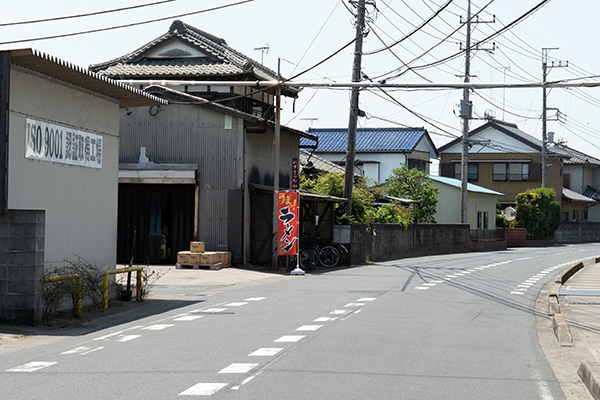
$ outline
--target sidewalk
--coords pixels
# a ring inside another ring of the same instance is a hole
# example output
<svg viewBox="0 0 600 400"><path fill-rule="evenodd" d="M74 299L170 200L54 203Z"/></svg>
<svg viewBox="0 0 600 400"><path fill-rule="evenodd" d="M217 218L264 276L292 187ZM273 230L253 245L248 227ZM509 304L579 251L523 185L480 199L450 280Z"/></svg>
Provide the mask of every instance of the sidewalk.
<svg viewBox="0 0 600 400"><path fill-rule="evenodd" d="M102 311L86 311L82 319L63 318L53 322L53 326L24 326L0 325L0 355L38 346L60 340L66 337L79 335L120 323L127 318L135 319L183 306L187 303L193 301L199 301L207 296L227 290L233 286L250 285L270 280L289 279L290 275L241 269L231 267L218 270L190 269L176 269L175 266L153 265L149 269L156 272L158 278L151 289L147 301L140 303L134 300L130 302L111 302L108 309ZM135 272L131 278L135 284ZM119 264L118 268L125 267Z"/></svg>
<svg viewBox="0 0 600 400"><path fill-rule="evenodd" d="M542 348L565 394L568 399L600 399L600 263L595 262L599 260L595 257L584 262L567 266L557 277L556 282L549 282L540 293L538 301L538 337ZM549 317L540 318L541 314L549 315ZM558 300L558 307L551 303ZM578 271L570 276L573 271Z"/></svg>

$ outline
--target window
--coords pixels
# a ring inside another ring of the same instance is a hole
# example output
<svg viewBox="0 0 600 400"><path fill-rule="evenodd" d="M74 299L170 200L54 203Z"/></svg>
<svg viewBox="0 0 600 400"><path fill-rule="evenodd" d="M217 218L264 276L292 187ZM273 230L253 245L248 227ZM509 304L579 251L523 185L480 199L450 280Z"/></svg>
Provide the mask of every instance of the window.
<svg viewBox="0 0 600 400"><path fill-rule="evenodd" d="M425 172L426 170L426 165L425 161L421 160L410 160L409 158L408 163L408 168L411 169L416 169L419 171Z"/></svg>
<svg viewBox="0 0 600 400"><path fill-rule="evenodd" d="M570 212L566 211L564 212L563 213L563 221L568 221L569 219L569 213Z"/></svg>
<svg viewBox="0 0 600 400"><path fill-rule="evenodd" d="M482 227L482 213L483 212L479 211L477 213L477 229L481 229Z"/></svg>
<svg viewBox="0 0 600 400"><path fill-rule="evenodd" d="M468 181L477 181L478 179L478 164L476 163L468 163ZM454 176L455 178L460 180L461 178L461 164L459 163L455 163L454 166Z"/></svg>
<svg viewBox="0 0 600 400"><path fill-rule="evenodd" d="M483 229L488 229L488 212L483 212Z"/></svg>
<svg viewBox="0 0 600 400"><path fill-rule="evenodd" d="M529 164L523 163L493 163L493 181L525 181L529 179Z"/></svg>
<svg viewBox="0 0 600 400"><path fill-rule="evenodd" d="M580 221L580 219L579 214L580 216L579 210L573 210L573 220L576 221Z"/></svg>

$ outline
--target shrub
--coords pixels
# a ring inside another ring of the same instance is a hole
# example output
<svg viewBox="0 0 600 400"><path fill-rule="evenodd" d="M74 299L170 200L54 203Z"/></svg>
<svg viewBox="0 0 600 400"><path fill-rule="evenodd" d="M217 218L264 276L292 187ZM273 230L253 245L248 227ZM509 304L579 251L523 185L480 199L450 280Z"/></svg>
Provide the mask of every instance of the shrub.
<svg viewBox="0 0 600 400"><path fill-rule="evenodd" d="M533 239L544 239L552 236L553 231L557 229L560 221L560 204L554 200L555 196L555 191L551 188L539 188L527 190L525 193L518 194L516 198L516 228L526 228L528 238Z"/></svg>

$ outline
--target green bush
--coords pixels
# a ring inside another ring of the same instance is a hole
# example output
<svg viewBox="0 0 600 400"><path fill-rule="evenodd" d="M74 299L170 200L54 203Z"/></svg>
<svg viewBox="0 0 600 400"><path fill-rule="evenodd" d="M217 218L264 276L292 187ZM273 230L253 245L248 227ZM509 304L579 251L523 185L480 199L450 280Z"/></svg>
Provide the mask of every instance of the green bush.
<svg viewBox="0 0 600 400"><path fill-rule="evenodd" d="M430 178L423 172L413 169L409 169L405 164L400 168L393 169L393 174L387 182L388 192L392 196L409 198L419 202L412 205L410 211L411 217L411 221L417 223L435 223L435 215L437 211L437 207L439 190L433 184Z"/></svg>
<svg viewBox="0 0 600 400"><path fill-rule="evenodd" d="M515 228L527 228L527 237L531 239L544 239L552 236L552 234L558 227L560 220L560 204L554 200L555 196L555 191L551 188L538 188L528 190L524 193L518 194L516 198L516 219Z"/></svg>

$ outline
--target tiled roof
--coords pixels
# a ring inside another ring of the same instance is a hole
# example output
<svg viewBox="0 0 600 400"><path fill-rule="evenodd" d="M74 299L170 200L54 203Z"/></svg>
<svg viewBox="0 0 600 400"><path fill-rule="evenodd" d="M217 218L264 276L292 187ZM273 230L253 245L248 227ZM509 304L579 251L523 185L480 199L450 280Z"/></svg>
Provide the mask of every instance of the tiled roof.
<svg viewBox="0 0 600 400"><path fill-rule="evenodd" d="M277 80L277 73L251 58L228 46L225 40L217 37L176 19L172 24L168 32L126 55L101 63L90 65L89 69L100 74L111 77L123 79L131 78L135 79L142 76L157 79L161 77L176 78L189 78L193 75L196 80L203 77L214 77L233 76L241 74L249 74L259 80ZM150 52L159 46L173 40L179 40L195 48L201 53L209 57L183 57L176 54L168 58L153 59L145 58ZM287 88L284 94L290 96L296 96L299 91L295 88Z"/></svg>
<svg viewBox="0 0 600 400"><path fill-rule="evenodd" d="M570 200L574 201L591 203L595 203L595 199L589 198L583 195L563 187L562 190L562 196Z"/></svg>
<svg viewBox="0 0 600 400"><path fill-rule="evenodd" d="M311 155L310 152L300 148L300 166L302 170L311 166L320 171L334 172L341 173L345 173L345 168L325 159L314 154ZM308 162L312 163L312 165L308 166Z"/></svg>
<svg viewBox="0 0 600 400"><path fill-rule="evenodd" d="M542 150L542 142L541 140L518 129L517 125L503 121L493 119L474 129L469 132L469 137L475 136L488 128L492 128L504 133L509 136L531 147L539 152ZM462 141L462 138L458 138L438 148L440 153L444 152ZM548 152L549 156L560 157L567 156L558 149L554 148ZM517 153L520 151L514 150L515 151L506 150L506 153Z"/></svg>
<svg viewBox="0 0 600 400"><path fill-rule="evenodd" d="M593 187L588 185L584 191L584 196L585 196L594 200L599 201L600 199L600 191L597 189Z"/></svg>
<svg viewBox="0 0 600 400"><path fill-rule="evenodd" d="M359 128L357 131L356 144L356 152L411 152L424 137L428 136L426 130L422 128ZM319 139L319 144L316 152L345 152L347 149L347 129L343 128L309 128L309 133L316 135ZM301 145L308 144L301 141Z"/></svg>
<svg viewBox="0 0 600 400"><path fill-rule="evenodd" d="M563 145L559 144L554 146L553 149L567 154L570 158L565 160L564 164L578 165L585 164L590 164L600 166L600 160L581 152Z"/></svg>

